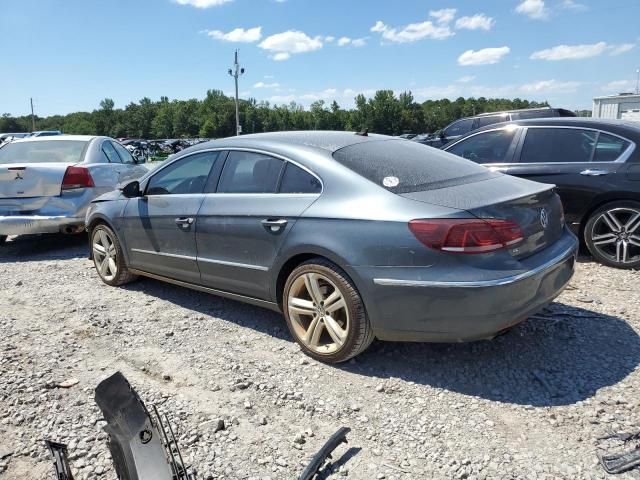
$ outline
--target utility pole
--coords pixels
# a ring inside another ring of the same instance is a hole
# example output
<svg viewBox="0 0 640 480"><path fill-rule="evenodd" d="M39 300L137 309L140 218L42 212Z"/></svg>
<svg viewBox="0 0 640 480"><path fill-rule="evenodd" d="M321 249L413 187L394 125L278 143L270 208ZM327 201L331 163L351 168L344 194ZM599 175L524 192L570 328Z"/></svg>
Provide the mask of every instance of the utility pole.
<svg viewBox="0 0 640 480"><path fill-rule="evenodd" d="M245 69L240 67L238 59L238 49L235 52L235 57L234 68L227 70L230 76L234 77L235 83L235 105L236 127L236 135L239 136L241 132L241 128L239 118L239 116L238 79L245 71Z"/></svg>
<svg viewBox="0 0 640 480"><path fill-rule="evenodd" d="M30 98L31 112L32 128L32 132L35 131L35 120L34 113L33 100L34 99Z"/></svg>
<svg viewBox="0 0 640 480"><path fill-rule="evenodd" d="M640 68L636 70L637 75L636 92L637 95L640 95Z"/></svg>

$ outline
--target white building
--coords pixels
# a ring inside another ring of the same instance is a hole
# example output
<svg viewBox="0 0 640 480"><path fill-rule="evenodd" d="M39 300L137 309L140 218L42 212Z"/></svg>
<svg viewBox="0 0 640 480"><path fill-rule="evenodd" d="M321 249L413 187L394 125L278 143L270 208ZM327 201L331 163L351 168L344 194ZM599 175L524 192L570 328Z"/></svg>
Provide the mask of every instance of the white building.
<svg viewBox="0 0 640 480"><path fill-rule="evenodd" d="M593 99L592 117L597 118L635 120L640 122L640 94L624 93L616 95L597 97Z"/></svg>

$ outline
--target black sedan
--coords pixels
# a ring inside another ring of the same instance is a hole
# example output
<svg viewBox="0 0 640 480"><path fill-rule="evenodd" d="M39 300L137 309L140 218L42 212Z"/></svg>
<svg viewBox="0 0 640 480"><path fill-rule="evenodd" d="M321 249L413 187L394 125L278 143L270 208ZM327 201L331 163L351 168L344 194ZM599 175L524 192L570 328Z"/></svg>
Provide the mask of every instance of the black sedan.
<svg viewBox="0 0 640 480"><path fill-rule="evenodd" d="M485 165L493 170L532 180L556 185L564 205L567 222L584 242L595 259L606 265L619 268L640 268L640 142L640 123L610 120L575 118L546 118L519 121L489 126L475 131L444 148L449 152Z"/></svg>

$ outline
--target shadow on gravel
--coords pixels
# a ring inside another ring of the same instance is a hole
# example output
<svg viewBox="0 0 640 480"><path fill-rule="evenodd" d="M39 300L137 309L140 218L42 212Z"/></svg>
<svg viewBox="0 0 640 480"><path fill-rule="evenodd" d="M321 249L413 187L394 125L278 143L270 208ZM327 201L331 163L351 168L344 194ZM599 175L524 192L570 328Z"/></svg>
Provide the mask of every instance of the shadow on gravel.
<svg viewBox="0 0 640 480"><path fill-rule="evenodd" d="M4 245L0 245L0 263L12 263L67 259L82 257L88 257L88 239L86 234L71 235L57 234L47 234L45 235L26 235L14 237L8 240Z"/></svg>
<svg viewBox="0 0 640 480"><path fill-rule="evenodd" d="M126 290L140 292L151 297L164 300L191 311L216 317L233 324L260 332L282 340L293 341L287 329L285 321L281 314L262 308L229 299L179 286L149 278L141 278L140 280L120 287Z"/></svg>
<svg viewBox="0 0 640 480"><path fill-rule="evenodd" d="M530 319L515 328L507 334L490 341L461 344L424 344L376 342L353 363L339 367L353 373L384 379L395 378L492 400L525 405L542 406L555 406L571 404L591 397L600 389L620 382L640 364L640 338L623 319L555 302L544 313L546 318Z"/></svg>
<svg viewBox="0 0 640 480"><path fill-rule="evenodd" d="M402 343L376 342L354 361L335 367L349 372L382 380L397 379L492 400L525 405L544 406L568 405L593 396L597 390L620 382L640 364L640 338L623 319L555 302L544 312L545 318L530 319L516 327L510 332L491 341L455 344ZM276 338L293 342L281 315L261 308L149 279L126 285L127 290L143 292L151 297L157 297L193 311L214 316L237 325L261 332Z"/></svg>

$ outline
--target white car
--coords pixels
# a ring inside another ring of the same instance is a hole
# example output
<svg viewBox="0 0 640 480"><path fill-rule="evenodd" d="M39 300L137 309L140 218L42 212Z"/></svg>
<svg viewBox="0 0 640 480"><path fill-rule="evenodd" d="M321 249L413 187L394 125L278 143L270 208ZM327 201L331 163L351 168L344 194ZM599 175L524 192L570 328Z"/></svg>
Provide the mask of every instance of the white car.
<svg viewBox="0 0 640 480"><path fill-rule="evenodd" d="M98 136L61 135L30 138L12 141L0 147L0 244L4 243L9 235L52 233L77 233L83 231L86 210L90 202L99 195L114 190L121 183L137 179L149 171L145 166L137 164L127 149L111 138Z"/></svg>

